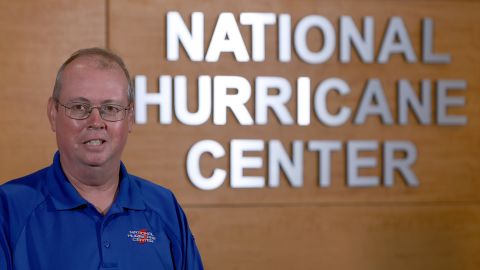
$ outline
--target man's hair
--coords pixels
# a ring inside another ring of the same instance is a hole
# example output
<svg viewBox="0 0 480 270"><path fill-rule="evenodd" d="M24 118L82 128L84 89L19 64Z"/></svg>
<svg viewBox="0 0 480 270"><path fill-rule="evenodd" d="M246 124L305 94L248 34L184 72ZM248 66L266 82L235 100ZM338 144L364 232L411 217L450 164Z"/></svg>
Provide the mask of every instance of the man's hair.
<svg viewBox="0 0 480 270"><path fill-rule="evenodd" d="M82 57L92 57L94 60L97 68L102 69L111 69L116 67L120 67L124 73L128 83L128 87L127 94L128 103L131 104L134 102L134 90L131 78L127 69L121 57L110 51L106 49L94 47L94 48L81 49L72 54L61 66L58 70L52 96L53 100L58 100L59 98L62 85L62 79L63 73L66 67L72 62L76 59Z"/></svg>

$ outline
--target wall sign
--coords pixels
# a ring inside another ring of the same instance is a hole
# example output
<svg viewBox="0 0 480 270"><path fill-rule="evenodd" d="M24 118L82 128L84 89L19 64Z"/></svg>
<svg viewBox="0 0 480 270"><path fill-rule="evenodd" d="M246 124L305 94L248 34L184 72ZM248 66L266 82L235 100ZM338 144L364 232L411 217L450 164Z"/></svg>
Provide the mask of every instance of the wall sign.
<svg viewBox="0 0 480 270"><path fill-rule="evenodd" d="M147 106L158 106L158 125L171 125L174 118L183 125L198 126L210 122L218 126L228 125L227 112L231 112L241 126L265 125L272 123L287 126L310 126L315 120L321 124L333 128L351 124L361 126L371 117L378 118L384 126L405 125L409 123L409 114L414 115L420 125L465 126L468 120L467 116L450 112L452 108L465 106L466 100L462 93L467 90L467 81L460 78L424 78L418 87L407 78L400 78L387 88L395 88L394 105L387 100L383 78L365 78L364 87L355 107L342 104L334 110L329 109L328 96L348 97L352 91L348 79L339 74L335 77L313 78L299 74L295 81L273 74L249 78L238 75L200 75L194 79L182 75L158 75L158 91L153 92L147 91L147 77L143 75L135 76L135 120L138 125L153 121L147 117ZM306 65L319 65L331 60L336 51L339 63L349 65L354 51L364 64L389 64L392 55L401 55L408 64L446 65L451 63L453 57L448 53L434 51L434 21L430 18L421 19L421 48L415 50L402 17L391 17L385 25L383 36L379 44L374 44L375 30L375 18L367 16L362 18L362 28L358 27L351 16L340 16L337 30L328 19L320 15L309 15L301 18L294 27L290 14L240 12L238 22L235 15L227 12L219 14L210 40L206 40L204 13L192 12L189 26L180 13L171 11L166 14L166 37L165 44L167 61L179 61L182 48L191 62L217 62L224 55L232 55L238 63L251 63L264 62L266 55L267 28L274 27L276 31L277 61L286 68L295 54ZM321 189L331 185L331 155L336 152L345 154L346 186L353 187L394 186L394 173L399 173L407 186L416 187L421 183L412 167L416 163L418 155L416 145L410 140L321 140L317 139L286 142L274 139L266 140L232 138L228 147L206 137L194 144L185 155L185 163L188 177L192 184L202 190L218 189L229 178L231 188L247 188L278 187L282 170L292 187L302 187L304 180L305 151L313 152L318 155L318 182ZM199 162L207 154L216 159L229 158L229 168L216 168L208 175L203 174ZM188 110L187 80L196 80L198 95L196 112ZM365 176L358 173L362 169L380 166L383 170L380 176ZM262 168L266 164L267 176L244 175L244 170ZM322 44L310 44L308 36L314 30L322 35ZM381 152L382 159L362 156L361 152ZM248 39L240 32L240 27L249 27L251 35ZM266 152L267 159L250 156L251 152ZM253 112L245 105L251 101L255 102ZM251 51L247 49L245 40L251 40ZM287 144L291 145L291 154L285 149ZM275 119L269 118L269 111L273 112ZM395 114L392 107L398 108ZM421 51L419 56L414 51Z"/></svg>

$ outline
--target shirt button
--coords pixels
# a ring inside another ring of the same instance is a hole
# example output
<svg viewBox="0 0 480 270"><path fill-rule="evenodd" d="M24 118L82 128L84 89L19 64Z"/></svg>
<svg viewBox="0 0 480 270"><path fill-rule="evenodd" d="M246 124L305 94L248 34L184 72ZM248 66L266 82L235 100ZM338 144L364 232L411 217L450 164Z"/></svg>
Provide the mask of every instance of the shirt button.
<svg viewBox="0 0 480 270"><path fill-rule="evenodd" d="M104 241L103 243L105 248L109 248L110 246L110 242L108 241Z"/></svg>

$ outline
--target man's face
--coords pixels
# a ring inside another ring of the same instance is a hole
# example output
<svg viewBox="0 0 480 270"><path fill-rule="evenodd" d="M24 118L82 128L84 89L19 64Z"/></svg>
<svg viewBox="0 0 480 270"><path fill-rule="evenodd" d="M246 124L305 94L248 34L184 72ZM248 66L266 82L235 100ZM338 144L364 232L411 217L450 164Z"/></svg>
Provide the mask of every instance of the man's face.
<svg viewBox="0 0 480 270"><path fill-rule="evenodd" d="M48 107L48 114L52 129L56 134L57 142L61 157L62 166L69 168L97 167L114 169L119 166L119 161L133 123L133 114L132 110L127 111L125 119L115 122L110 122L101 118L98 108L93 110L87 119L79 120L72 119L65 114L65 108L59 105L57 109L54 100L50 99ZM89 103L93 106L99 106L103 104L117 104L125 107L128 105L127 92L128 83L122 70L117 66L107 69L97 67L94 56L78 57L66 67L63 74L59 102L67 105L73 102Z"/></svg>

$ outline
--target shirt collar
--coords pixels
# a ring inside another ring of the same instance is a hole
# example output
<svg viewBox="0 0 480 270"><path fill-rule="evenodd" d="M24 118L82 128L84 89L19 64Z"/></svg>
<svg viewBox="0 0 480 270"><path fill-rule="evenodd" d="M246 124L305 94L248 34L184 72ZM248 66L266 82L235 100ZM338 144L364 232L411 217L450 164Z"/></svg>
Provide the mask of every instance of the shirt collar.
<svg viewBox="0 0 480 270"><path fill-rule="evenodd" d="M57 151L54 156L53 162L48 171L48 179L46 182L46 186L51 196L54 207L58 210L68 210L78 208L86 205L89 203L84 199L83 199L67 178L61 166L60 159L60 153ZM112 206L112 208L116 206L123 208L137 210L141 210L145 209L145 204L142 198L140 189L139 188L128 173L123 163L121 163L120 170L120 176L119 189L115 200Z"/></svg>
<svg viewBox="0 0 480 270"><path fill-rule="evenodd" d="M57 210L67 210L77 208L88 204L88 202L79 195L79 194L69 181L64 173L60 163L60 155L58 151L54 154L53 162L48 171L48 177L46 183L47 188L51 196L53 204Z"/></svg>
<svg viewBox="0 0 480 270"><path fill-rule="evenodd" d="M118 204L118 206L128 209L139 210L145 210L145 205L140 189L136 183L128 173L123 163L120 163L120 177L119 188L117 196L114 204Z"/></svg>

